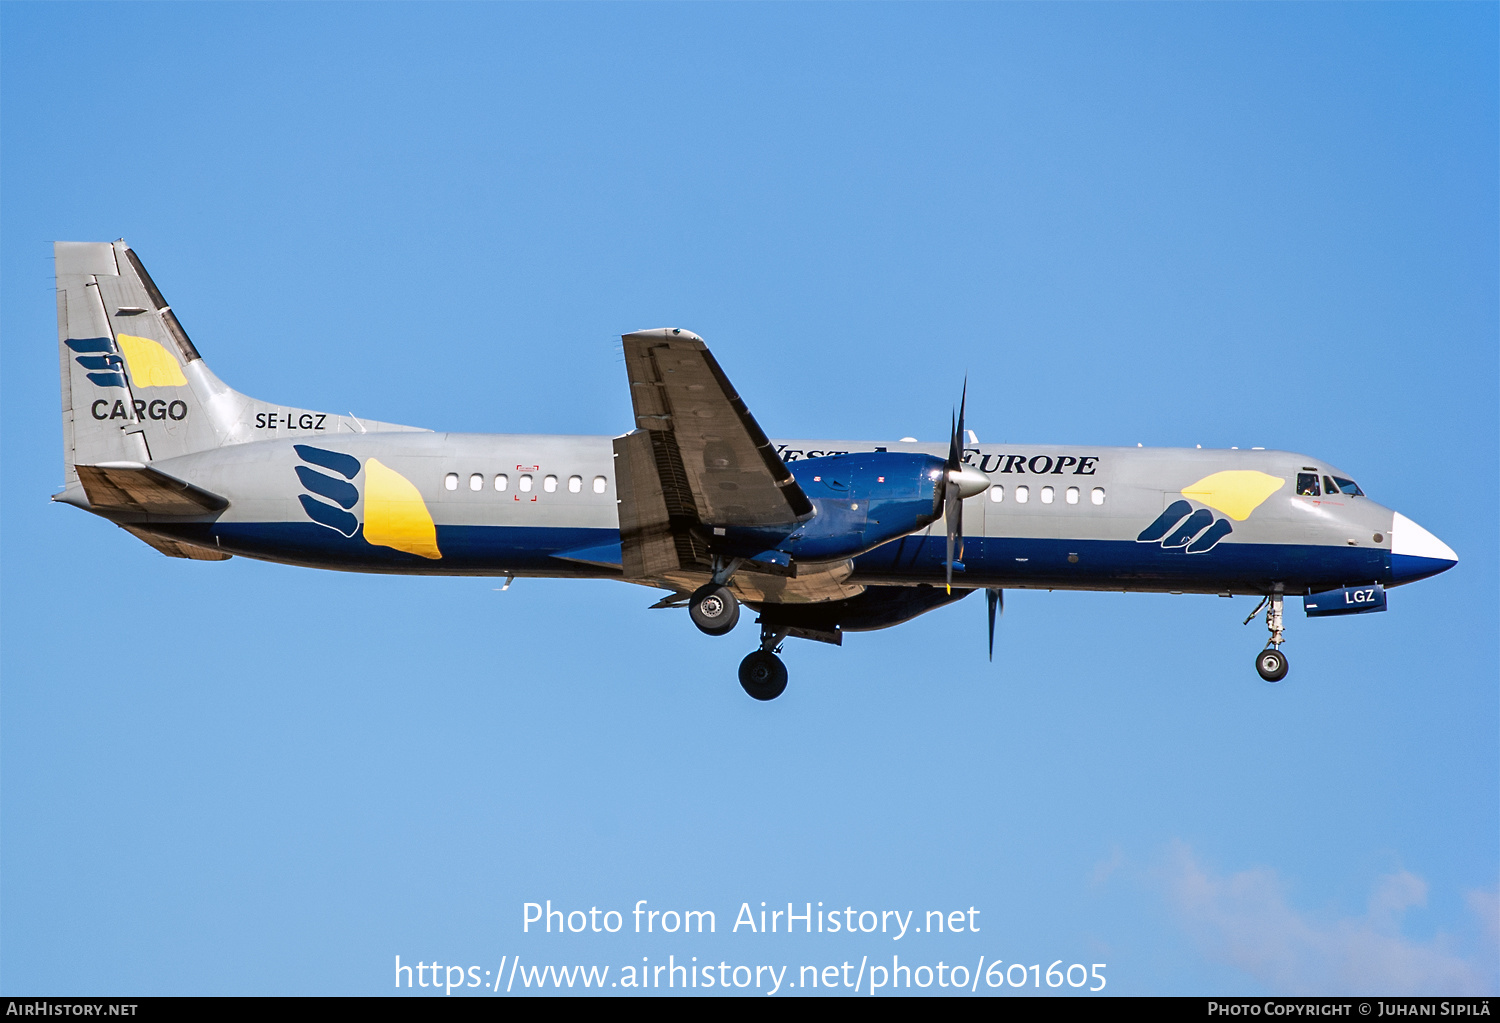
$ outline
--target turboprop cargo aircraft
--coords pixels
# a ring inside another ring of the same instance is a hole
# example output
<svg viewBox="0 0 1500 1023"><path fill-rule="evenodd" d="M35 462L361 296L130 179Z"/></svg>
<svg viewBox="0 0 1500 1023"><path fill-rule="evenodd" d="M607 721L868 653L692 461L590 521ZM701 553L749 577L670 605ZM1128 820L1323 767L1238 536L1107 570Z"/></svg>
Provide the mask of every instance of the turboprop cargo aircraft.
<svg viewBox="0 0 1500 1023"><path fill-rule="evenodd" d="M1259 595L1270 637L1255 666L1270 683L1285 677L1283 598L1300 594L1308 617L1385 611L1387 588L1436 575L1457 563L1454 552L1425 529L1367 497L1350 474L1318 458L1291 452L981 444L964 426L962 401L946 446L900 441L772 441L764 432L700 337L679 328L644 330L622 336L635 428L616 437L444 433L263 402L237 393L212 374L133 250L122 242L55 244L66 485L53 499L103 516L170 557L219 562L235 555L304 566L364 572L621 579L667 592L653 607L685 608L695 626L713 636L732 631L745 604L758 615L759 644L741 663L738 680L755 699L771 700L784 691L788 674L778 654L789 636L840 645L844 633L887 628L983 589L988 601L990 653L1004 588L1031 588Z"/></svg>

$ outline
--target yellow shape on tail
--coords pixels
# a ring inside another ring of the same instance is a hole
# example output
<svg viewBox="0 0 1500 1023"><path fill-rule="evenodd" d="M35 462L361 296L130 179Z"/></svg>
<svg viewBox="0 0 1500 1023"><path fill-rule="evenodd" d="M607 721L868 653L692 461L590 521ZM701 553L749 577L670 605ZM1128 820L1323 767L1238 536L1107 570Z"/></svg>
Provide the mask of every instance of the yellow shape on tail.
<svg viewBox="0 0 1500 1023"><path fill-rule="evenodd" d="M407 478L371 457L365 465L364 512L364 539L371 544L383 546L435 560L442 557L437 542L434 522L417 488Z"/></svg>
<svg viewBox="0 0 1500 1023"><path fill-rule="evenodd" d="M182 386L188 384L176 359L159 343L147 338L123 334L119 334L117 339L129 366L132 382L138 387Z"/></svg>
<svg viewBox="0 0 1500 1023"><path fill-rule="evenodd" d="M1285 479L1254 470L1229 470L1211 474L1183 489L1182 494L1229 516L1237 521L1243 521L1261 504L1285 484Z"/></svg>

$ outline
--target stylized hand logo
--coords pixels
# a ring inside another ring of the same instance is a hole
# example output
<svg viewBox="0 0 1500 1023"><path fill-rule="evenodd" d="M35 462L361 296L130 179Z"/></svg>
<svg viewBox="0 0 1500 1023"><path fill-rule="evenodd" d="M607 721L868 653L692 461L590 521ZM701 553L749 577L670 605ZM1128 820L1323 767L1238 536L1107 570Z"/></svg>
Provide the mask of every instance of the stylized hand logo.
<svg viewBox="0 0 1500 1023"><path fill-rule="evenodd" d="M353 484L299 464L295 469L300 482L306 490L334 502L338 507L304 494L298 496L306 513L313 521L338 531L346 537L352 537L359 527L358 519L348 511L359 499L359 491ZM294 445L294 450L303 461L332 470L351 480L360 472L360 461L349 455L305 445Z"/></svg>
<svg viewBox="0 0 1500 1023"><path fill-rule="evenodd" d="M1156 520L1138 535L1137 542L1158 543L1165 549L1195 554L1206 553L1233 530L1230 522L1223 518L1215 520L1213 512L1205 508L1194 509L1187 500L1179 500L1170 505Z"/></svg>

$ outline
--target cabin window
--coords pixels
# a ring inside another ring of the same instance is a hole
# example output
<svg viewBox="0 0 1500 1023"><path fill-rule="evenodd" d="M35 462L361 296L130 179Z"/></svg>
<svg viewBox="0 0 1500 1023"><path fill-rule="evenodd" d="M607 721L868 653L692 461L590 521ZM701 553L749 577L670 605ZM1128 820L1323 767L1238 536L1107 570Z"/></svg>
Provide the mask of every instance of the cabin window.
<svg viewBox="0 0 1500 1023"><path fill-rule="evenodd" d="M1317 473L1299 473L1297 477L1296 492L1298 496L1307 496L1316 497L1320 496L1319 479Z"/></svg>
<svg viewBox="0 0 1500 1023"><path fill-rule="evenodd" d="M1066 502L1070 505L1077 505L1079 502L1080 492L1078 487L1068 487L1065 493Z"/></svg>
<svg viewBox="0 0 1500 1023"><path fill-rule="evenodd" d="M593 481L593 491L597 494L601 494L605 492L607 485L607 479L603 476L596 476Z"/></svg>
<svg viewBox="0 0 1500 1023"><path fill-rule="evenodd" d="M552 493L556 491L558 486L558 480L556 476L549 474L544 477L544 490L548 493Z"/></svg>
<svg viewBox="0 0 1500 1023"><path fill-rule="evenodd" d="M997 503L1003 502L1004 498L1004 486L996 484L990 488L990 502Z"/></svg>
<svg viewBox="0 0 1500 1023"><path fill-rule="evenodd" d="M449 491L455 491L458 489L459 477L457 473L449 473L445 475L444 483L445 489Z"/></svg>
<svg viewBox="0 0 1500 1023"><path fill-rule="evenodd" d="M519 479L519 489L523 492L531 492L533 484L533 477L529 474L524 474Z"/></svg>
<svg viewBox="0 0 1500 1023"><path fill-rule="evenodd" d="M1015 493L1015 498L1018 503L1023 504L1028 502L1029 498L1029 487L1025 485L1016 486Z"/></svg>
<svg viewBox="0 0 1500 1023"><path fill-rule="evenodd" d="M494 478L494 489L499 492L508 490L508 476L505 474L497 474Z"/></svg>
<svg viewBox="0 0 1500 1023"><path fill-rule="evenodd" d="M1105 502L1105 490L1101 487L1094 487L1091 492L1091 500L1093 505L1102 506Z"/></svg>
<svg viewBox="0 0 1500 1023"><path fill-rule="evenodd" d="M569 477L568 484L568 489L570 493L580 493L582 489L582 477L575 475Z"/></svg>
<svg viewBox="0 0 1500 1023"><path fill-rule="evenodd" d="M1051 486L1045 486L1041 488L1040 495L1043 504L1052 504L1054 500L1054 488Z"/></svg>
<svg viewBox="0 0 1500 1023"><path fill-rule="evenodd" d="M479 473L475 473L470 476L469 485L470 490L476 492L483 490L484 480L483 475Z"/></svg>

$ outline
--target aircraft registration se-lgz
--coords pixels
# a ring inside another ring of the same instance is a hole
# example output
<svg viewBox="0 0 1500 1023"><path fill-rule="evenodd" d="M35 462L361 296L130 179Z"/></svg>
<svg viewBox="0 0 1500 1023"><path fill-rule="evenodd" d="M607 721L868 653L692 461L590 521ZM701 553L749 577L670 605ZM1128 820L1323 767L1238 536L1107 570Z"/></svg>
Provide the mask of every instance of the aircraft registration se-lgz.
<svg viewBox="0 0 1500 1023"><path fill-rule="evenodd" d="M1285 677L1283 601L1300 594L1308 617L1385 611L1387 588L1436 575L1457 563L1456 553L1417 523L1368 499L1348 473L1314 457L1282 451L983 445L965 428L961 401L948 443L769 440L699 336L677 328L642 330L622 336L636 429L617 437L447 433L265 403L236 392L212 374L133 250L118 243L55 243L66 479L57 500L105 517L168 556L215 562L236 555L296 565L361 572L619 579L668 591L653 607L685 607L694 625L711 636L728 634L746 604L759 616L760 644L742 661L738 679L751 697L769 701L784 692L788 675L778 653L788 637L840 644L844 633L889 628L983 588L988 600L990 655L1004 588L1027 588L1259 595L1270 637L1255 666L1270 683Z"/></svg>

